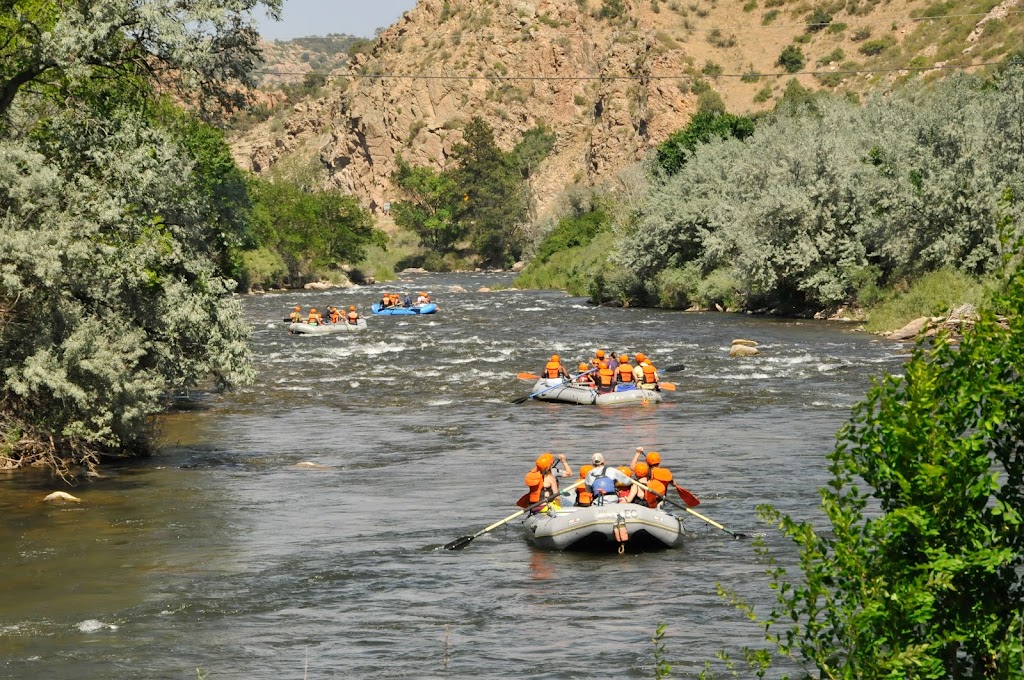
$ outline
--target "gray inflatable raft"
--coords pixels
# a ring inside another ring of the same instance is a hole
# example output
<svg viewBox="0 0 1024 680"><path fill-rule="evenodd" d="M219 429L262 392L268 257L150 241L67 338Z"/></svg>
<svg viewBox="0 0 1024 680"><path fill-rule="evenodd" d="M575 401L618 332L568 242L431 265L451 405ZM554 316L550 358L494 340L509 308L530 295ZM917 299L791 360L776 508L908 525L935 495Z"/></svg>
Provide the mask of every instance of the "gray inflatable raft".
<svg viewBox="0 0 1024 680"><path fill-rule="evenodd" d="M624 546L626 550L635 551L676 548L683 546L684 538L681 519L662 510L632 503L619 503L600 506L578 507L564 507L551 513L543 512L531 515L524 522L526 537L529 542L539 548L553 550L572 550L605 552L618 550L620 543L615 537L614 529L617 524L625 527L628 537Z"/></svg>
<svg viewBox="0 0 1024 680"><path fill-rule="evenodd" d="M351 324L344 322L320 325L312 325L304 323L293 323L288 326L289 332L293 334L316 335L326 335L336 333L340 333L365 331L367 328L367 321L363 318L359 318L356 324Z"/></svg>
<svg viewBox="0 0 1024 680"><path fill-rule="evenodd" d="M535 384L531 393L536 400L582 404L613 405L659 403L663 401L662 393L658 391L638 388L601 394L597 390L556 379L542 379Z"/></svg>

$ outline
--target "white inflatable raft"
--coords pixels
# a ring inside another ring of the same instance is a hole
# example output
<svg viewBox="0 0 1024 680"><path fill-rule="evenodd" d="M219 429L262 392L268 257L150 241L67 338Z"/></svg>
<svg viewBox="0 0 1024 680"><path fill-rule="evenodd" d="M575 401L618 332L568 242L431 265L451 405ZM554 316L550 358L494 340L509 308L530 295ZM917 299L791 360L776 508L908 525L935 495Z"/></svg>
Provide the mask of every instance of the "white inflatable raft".
<svg viewBox="0 0 1024 680"><path fill-rule="evenodd" d="M561 379L546 379L542 378L535 385L531 393L536 400L582 404L613 405L659 403L663 401L661 392L653 390L637 388L600 394L596 389L580 386L570 382L565 382Z"/></svg>
<svg viewBox="0 0 1024 680"><path fill-rule="evenodd" d="M293 334L318 335L324 335L336 333L354 332L365 331L367 328L367 321L363 318L359 318L356 324L351 324L344 322L320 325L312 325L305 323L291 323L288 327L289 332Z"/></svg>
<svg viewBox="0 0 1024 680"><path fill-rule="evenodd" d="M631 552L682 547L684 539L681 519L662 510L633 503L619 503L600 506L579 507L567 506L556 511L536 513L528 517L524 522L527 541L539 548L557 550L601 551L617 551L620 545ZM629 539L623 543L615 538L615 525L624 526Z"/></svg>

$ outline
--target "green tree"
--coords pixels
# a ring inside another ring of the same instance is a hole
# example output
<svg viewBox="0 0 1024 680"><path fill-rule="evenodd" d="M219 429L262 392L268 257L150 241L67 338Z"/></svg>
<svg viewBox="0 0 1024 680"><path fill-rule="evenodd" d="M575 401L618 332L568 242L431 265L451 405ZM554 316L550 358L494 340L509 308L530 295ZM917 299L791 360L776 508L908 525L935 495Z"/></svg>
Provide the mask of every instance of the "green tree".
<svg viewBox="0 0 1024 680"><path fill-rule="evenodd" d="M476 251L486 265L507 266L519 256L521 246L518 242L517 230L525 222L527 215L526 196L519 172L509 158L495 143L493 131L487 123L475 116L464 129L464 142L453 149L452 157L456 164L452 177L463 193L463 201L457 204L455 220L466 225Z"/></svg>
<svg viewBox="0 0 1024 680"><path fill-rule="evenodd" d="M392 180L409 198L392 203L391 212L396 225L416 233L424 246L436 253L443 254L450 251L465 234L465 227L454 220L454 206L462 197L451 176L425 167L410 167L400 155L397 160L398 168Z"/></svg>
<svg viewBox="0 0 1024 680"><path fill-rule="evenodd" d="M244 90L234 84L255 85L252 70L259 61L258 37L251 11L262 5L272 17L278 17L282 0L195 0L186 4L175 0L120 1L116 0L7 0L0 7L0 118L5 117L20 90L31 84L33 92L76 91L96 79L121 80L142 75L178 89L182 93L197 93L199 98L188 97L204 110L212 103L230 107L242 102Z"/></svg>
<svg viewBox="0 0 1024 680"><path fill-rule="evenodd" d="M513 161L524 179L530 179L538 166L550 153L554 147L556 140L555 134L544 124L539 124L534 128L526 131L521 141L517 144L512 153Z"/></svg>
<svg viewBox="0 0 1024 680"><path fill-rule="evenodd" d="M677 173L686 162L689 155L693 154L698 145L707 143L714 138L733 138L742 140L752 135L754 131L754 121L749 118L721 112L708 110L699 112L693 116L685 128L673 133L657 147L657 161L662 170L671 175Z"/></svg>
<svg viewBox="0 0 1024 680"><path fill-rule="evenodd" d="M770 648L745 652L760 678L767 672L772 654L795 659L817 678L1023 678L1024 674L1024 386L1024 273L1019 270L997 303L1003 322L989 309L959 344L940 336L932 348L919 344L901 377L887 377L873 387L838 436L839 444L829 457L832 480L821 493L830 528L825 533L766 506L761 515L781 528L799 551L800 578L795 579L779 566L770 570L778 603L762 622Z"/></svg>
<svg viewBox="0 0 1024 680"><path fill-rule="evenodd" d="M253 203L253 231L257 245L278 252L287 264L292 282L298 282L318 269L330 268L342 263L356 263L363 259L368 245L384 245L386 239L383 234L374 228L371 216L354 197L338 191L306 192L288 182L268 182L253 178L249 184Z"/></svg>

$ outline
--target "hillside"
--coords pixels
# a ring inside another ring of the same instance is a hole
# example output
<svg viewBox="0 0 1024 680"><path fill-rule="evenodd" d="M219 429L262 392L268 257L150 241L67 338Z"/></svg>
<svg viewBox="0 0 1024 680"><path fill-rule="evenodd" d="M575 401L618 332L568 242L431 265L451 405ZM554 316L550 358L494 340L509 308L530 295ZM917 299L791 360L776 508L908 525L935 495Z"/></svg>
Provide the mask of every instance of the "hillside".
<svg viewBox="0 0 1024 680"><path fill-rule="evenodd" d="M527 129L543 122L558 134L556 148L534 180L533 189L542 212L568 183L605 183L687 122L699 106L724 105L730 112L745 113L771 109L792 78L807 88L862 94L916 77L937 77L951 69L970 66L978 71L1005 58L1022 43L1021 1L836 0L816 3L800 0L550 0L424 0L381 34L369 53L358 54L333 71L320 91L233 139L233 151L240 165L258 173L282 163L314 170L323 186L344 188L377 213L395 196L389 180L399 154L414 164L443 167L467 120L478 115L491 125L502 148L510 149Z"/></svg>

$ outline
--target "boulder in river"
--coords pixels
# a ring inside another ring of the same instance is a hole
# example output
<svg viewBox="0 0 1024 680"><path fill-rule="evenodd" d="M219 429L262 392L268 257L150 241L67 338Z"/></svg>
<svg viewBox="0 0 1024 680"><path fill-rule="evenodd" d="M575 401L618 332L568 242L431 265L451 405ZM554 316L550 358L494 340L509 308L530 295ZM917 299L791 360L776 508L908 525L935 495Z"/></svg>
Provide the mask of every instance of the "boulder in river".
<svg viewBox="0 0 1024 680"><path fill-rule="evenodd" d="M760 344L756 341L748 339L738 338L732 341L732 345L742 345L751 347L755 347Z"/></svg>
<svg viewBox="0 0 1024 680"><path fill-rule="evenodd" d="M730 357L740 357L755 356L759 354L759 350L755 347L742 344L732 344L729 354Z"/></svg>
<svg viewBox="0 0 1024 680"><path fill-rule="evenodd" d="M55 491L46 496L43 500L44 502L57 503L77 503L81 502L81 499L63 491Z"/></svg>

